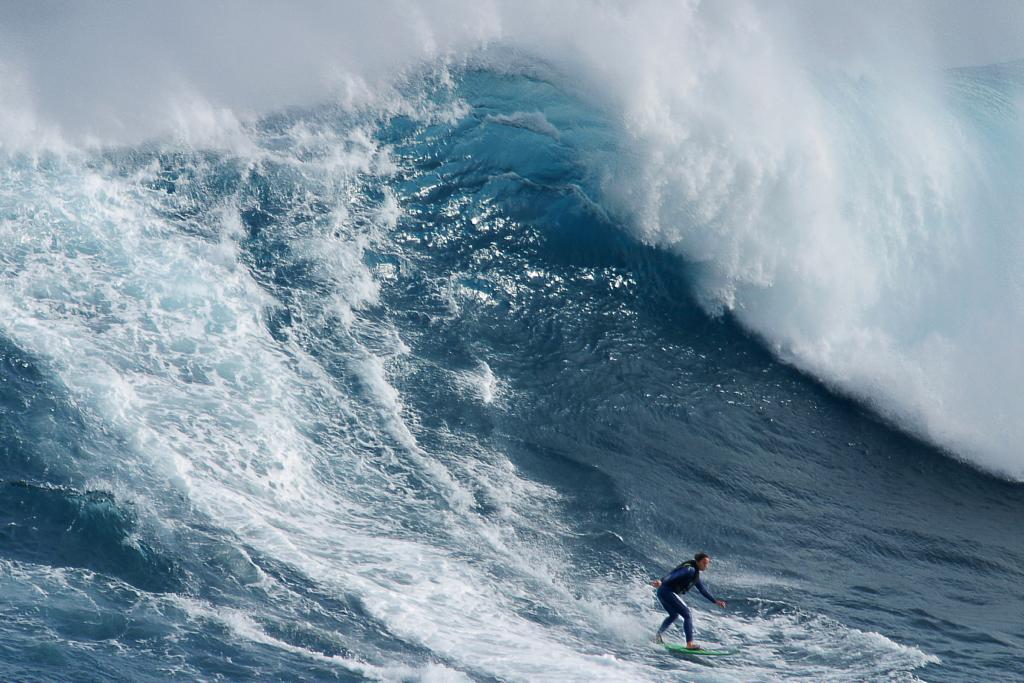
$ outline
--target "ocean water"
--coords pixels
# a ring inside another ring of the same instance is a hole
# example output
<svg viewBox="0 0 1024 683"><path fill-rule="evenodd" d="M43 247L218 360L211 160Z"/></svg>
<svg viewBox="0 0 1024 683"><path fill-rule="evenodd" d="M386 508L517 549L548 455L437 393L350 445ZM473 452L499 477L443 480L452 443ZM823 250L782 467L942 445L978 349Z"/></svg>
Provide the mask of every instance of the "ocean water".
<svg viewBox="0 0 1024 683"><path fill-rule="evenodd" d="M469 8L455 2L429 14L403 5L375 11L323 6L302 24L273 3L255 20L243 4L174 13L155 4L115 17L100 9L4 9L9 48L0 49L0 123L0 394L0 680L21 681L693 681L1024 681L1024 475L1020 343L1024 327L1023 66L1012 62L953 69L911 40L896 55L821 60L781 49L802 14L767 16L757 6L643 3L630 10L591 5ZM650 639L664 615L647 583L700 549L714 556L705 580L726 610L693 596L698 641L739 651L708 663L653 649ZM333 91L309 96L311 57L330 62ZM274 34L271 60L250 44ZM195 64L170 48L194 43Z"/></svg>

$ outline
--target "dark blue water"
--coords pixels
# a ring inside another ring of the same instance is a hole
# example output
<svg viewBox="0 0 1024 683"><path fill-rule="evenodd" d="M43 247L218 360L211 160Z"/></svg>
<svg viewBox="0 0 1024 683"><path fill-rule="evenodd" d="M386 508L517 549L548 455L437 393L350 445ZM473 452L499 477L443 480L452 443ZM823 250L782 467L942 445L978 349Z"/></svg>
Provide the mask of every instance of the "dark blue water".
<svg viewBox="0 0 1024 683"><path fill-rule="evenodd" d="M702 265L638 241L603 197L602 167L618 153L616 123L548 78L468 69L453 79L409 87L415 111L347 113L330 107L289 111L262 119L250 132L253 150L199 151L162 143L71 156L5 157L0 183L0 502L0 678L7 680L923 680L934 681L1023 680L1024 488L970 466L784 363L729 314L710 316L693 297ZM730 605L724 611L694 597L698 639L739 650L732 658L701 664L653 649L648 642L662 615L647 583L699 549L715 558L705 582Z"/></svg>

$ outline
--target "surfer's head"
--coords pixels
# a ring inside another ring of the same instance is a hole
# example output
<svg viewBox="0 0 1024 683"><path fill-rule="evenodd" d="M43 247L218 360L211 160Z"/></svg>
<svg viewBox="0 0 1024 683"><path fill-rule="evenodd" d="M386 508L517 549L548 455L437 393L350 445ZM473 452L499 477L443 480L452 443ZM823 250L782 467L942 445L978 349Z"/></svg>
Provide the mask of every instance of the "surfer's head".
<svg viewBox="0 0 1024 683"><path fill-rule="evenodd" d="M698 569L702 571L706 570L710 564L711 558L707 553L701 552L697 552L694 557L694 561Z"/></svg>

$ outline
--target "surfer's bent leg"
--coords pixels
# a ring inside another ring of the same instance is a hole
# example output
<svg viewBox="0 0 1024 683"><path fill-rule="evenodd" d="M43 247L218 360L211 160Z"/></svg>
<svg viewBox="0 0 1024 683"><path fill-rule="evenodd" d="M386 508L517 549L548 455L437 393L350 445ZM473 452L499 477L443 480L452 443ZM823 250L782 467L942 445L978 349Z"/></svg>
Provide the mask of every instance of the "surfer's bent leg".
<svg viewBox="0 0 1024 683"><path fill-rule="evenodd" d="M693 643L693 622L690 611L686 604L680 600L681 606L681 613L683 617L684 624L684 631L687 644Z"/></svg>
<svg viewBox="0 0 1024 683"><path fill-rule="evenodd" d="M660 627L657 633L660 635L672 625L680 615L684 621L684 630L686 637L688 643L692 641L692 620L690 610L686 605L677 595L666 588L662 587L655 593L663 607L669 614Z"/></svg>

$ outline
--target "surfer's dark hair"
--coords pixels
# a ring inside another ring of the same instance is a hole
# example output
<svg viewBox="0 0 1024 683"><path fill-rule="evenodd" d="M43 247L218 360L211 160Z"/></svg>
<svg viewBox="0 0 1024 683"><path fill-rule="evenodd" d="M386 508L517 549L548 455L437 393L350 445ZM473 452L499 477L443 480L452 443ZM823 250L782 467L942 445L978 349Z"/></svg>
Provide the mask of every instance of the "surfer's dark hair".
<svg viewBox="0 0 1024 683"><path fill-rule="evenodd" d="M699 552L694 555L694 560L695 562L699 562L704 559L706 558L710 558L710 557L707 553L703 552Z"/></svg>

